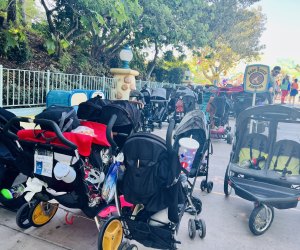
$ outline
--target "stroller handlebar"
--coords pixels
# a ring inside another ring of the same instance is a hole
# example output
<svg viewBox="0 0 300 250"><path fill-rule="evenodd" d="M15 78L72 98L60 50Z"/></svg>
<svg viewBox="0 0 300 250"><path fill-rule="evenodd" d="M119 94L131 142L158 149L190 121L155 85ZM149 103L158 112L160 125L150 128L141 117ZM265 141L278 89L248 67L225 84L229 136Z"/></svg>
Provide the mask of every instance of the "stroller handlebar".
<svg viewBox="0 0 300 250"><path fill-rule="evenodd" d="M113 139L112 137L113 133L112 134L112 129L117 119L117 115L113 114L109 121L107 125L106 134L107 139L111 146L114 153L118 148L118 147L116 143Z"/></svg>
<svg viewBox="0 0 300 250"><path fill-rule="evenodd" d="M166 139L166 144L168 152L172 152L173 149L172 144L172 136L173 130L175 126L175 120L173 119L171 119L167 130Z"/></svg>
<svg viewBox="0 0 300 250"><path fill-rule="evenodd" d="M58 126L55 122L51 120L41 119L34 119L23 117L13 117L4 127L4 133L14 140L18 140L18 136L14 133L10 131L10 128L17 122L34 123L38 125L46 125L51 127L61 142L72 149L76 150L77 148L77 146L73 143L65 138L62 133Z"/></svg>

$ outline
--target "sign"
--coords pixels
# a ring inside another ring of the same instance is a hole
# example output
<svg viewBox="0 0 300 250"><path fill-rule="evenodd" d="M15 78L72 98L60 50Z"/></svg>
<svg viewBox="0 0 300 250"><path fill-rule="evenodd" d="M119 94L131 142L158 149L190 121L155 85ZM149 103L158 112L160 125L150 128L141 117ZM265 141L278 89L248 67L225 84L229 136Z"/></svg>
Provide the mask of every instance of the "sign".
<svg viewBox="0 0 300 250"><path fill-rule="evenodd" d="M260 93L267 92L268 90L268 84L270 80L270 70L269 66L265 65L256 64L254 65L248 65L245 70L244 77L244 90L245 92L254 93Z"/></svg>

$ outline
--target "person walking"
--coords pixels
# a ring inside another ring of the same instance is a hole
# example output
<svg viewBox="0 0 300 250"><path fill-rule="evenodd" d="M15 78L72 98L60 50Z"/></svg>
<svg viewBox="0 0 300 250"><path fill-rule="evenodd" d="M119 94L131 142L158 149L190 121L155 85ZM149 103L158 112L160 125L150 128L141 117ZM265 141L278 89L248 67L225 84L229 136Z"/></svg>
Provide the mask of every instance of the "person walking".
<svg viewBox="0 0 300 250"><path fill-rule="evenodd" d="M294 79L293 84L292 82L291 89L289 99L289 104L291 104L291 102L294 106L295 102L295 98L298 93L299 86L298 83L298 79L296 79L298 78Z"/></svg>
<svg viewBox="0 0 300 250"><path fill-rule="evenodd" d="M280 74L281 70L281 67L279 66L275 66L271 71L270 77L268 85L268 91L269 92L265 93L265 97L270 105L271 104L274 102L274 98L276 89L276 77Z"/></svg>
<svg viewBox="0 0 300 250"><path fill-rule="evenodd" d="M288 94L289 94L290 86L291 85L290 82L289 77L287 74L284 79L283 78L282 82L280 86L281 92L281 104L285 104L285 99Z"/></svg>

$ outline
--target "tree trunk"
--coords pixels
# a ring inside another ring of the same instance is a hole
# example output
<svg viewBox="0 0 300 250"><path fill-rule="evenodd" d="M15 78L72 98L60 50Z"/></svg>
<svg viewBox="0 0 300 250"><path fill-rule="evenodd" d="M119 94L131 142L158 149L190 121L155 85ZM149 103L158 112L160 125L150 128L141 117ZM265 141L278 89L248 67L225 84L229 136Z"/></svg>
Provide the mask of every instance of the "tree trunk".
<svg viewBox="0 0 300 250"><path fill-rule="evenodd" d="M19 0L19 4L21 16L21 22L23 26L26 26L26 17L25 10L24 6L25 0Z"/></svg>
<svg viewBox="0 0 300 250"><path fill-rule="evenodd" d="M148 73L147 72L146 80L149 80L154 69L156 65L156 63L158 56L159 51L158 46L156 41L155 43L155 53L154 58L151 64L151 66Z"/></svg>
<svg viewBox="0 0 300 250"><path fill-rule="evenodd" d="M7 23L9 24L10 22L15 23L16 21L16 0L8 0L7 16Z"/></svg>

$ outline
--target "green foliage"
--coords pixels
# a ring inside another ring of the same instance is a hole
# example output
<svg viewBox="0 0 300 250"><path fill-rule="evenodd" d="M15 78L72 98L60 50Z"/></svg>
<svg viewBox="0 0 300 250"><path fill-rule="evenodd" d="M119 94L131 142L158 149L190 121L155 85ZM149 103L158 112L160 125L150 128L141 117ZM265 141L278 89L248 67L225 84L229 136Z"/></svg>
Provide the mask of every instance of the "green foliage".
<svg viewBox="0 0 300 250"><path fill-rule="evenodd" d="M2 44L3 44L2 48L0 51L1 55L5 56L10 60L15 61L19 63L23 63L27 61L30 57L31 54L28 45L26 34L22 29L12 27L7 30L4 30L0 32L1 45Z"/></svg>
<svg viewBox="0 0 300 250"><path fill-rule="evenodd" d="M71 54L69 54L65 52L66 53L63 53L61 57L59 59L59 64L60 68L63 72L67 71L68 67L69 68L73 61L73 58L69 55Z"/></svg>

